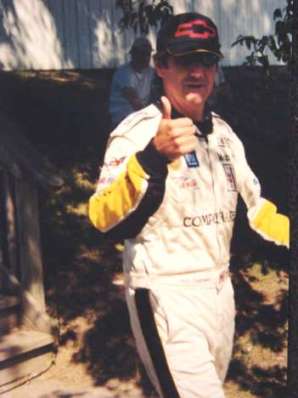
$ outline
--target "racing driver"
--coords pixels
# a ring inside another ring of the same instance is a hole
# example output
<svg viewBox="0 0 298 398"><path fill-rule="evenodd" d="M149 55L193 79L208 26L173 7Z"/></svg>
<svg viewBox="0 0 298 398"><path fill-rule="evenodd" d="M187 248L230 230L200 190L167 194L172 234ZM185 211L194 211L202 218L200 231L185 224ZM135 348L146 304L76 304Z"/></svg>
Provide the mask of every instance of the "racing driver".
<svg viewBox="0 0 298 398"><path fill-rule="evenodd" d="M111 133L96 191L89 200L89 217L96 228L112 237L124 239L125 245L123 264L126 288L126 296L132 328L139 354L160 397L167 398L224 398L223 384L231 356L233 342L235 310L234 295L229 272L230 248L238 194L242 196L247 208L247 215L251 228L276 245L289 246L289 219L278 212L275 205L261 196L260 183L248 165L242 143L227 123L209 109L206 102L212 92L219 61L222 57L217 28L211 19L198 13L186 13L170 17L158 33L155 58L155 69L163 85L163 95L160 101L130 115Z"/></svg>

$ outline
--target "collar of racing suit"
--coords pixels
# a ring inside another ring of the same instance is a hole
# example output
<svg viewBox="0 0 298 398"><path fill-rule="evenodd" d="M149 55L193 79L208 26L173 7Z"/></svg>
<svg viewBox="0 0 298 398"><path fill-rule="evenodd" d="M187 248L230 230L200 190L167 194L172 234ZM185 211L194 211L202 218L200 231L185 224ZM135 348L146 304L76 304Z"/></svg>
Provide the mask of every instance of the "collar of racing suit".
<svg viewBox="0 0 298 398"><path fill-rule="evenodd" d="M211 112L210 108L206 105L202 121L197 121L193 120L194 125L195 124L202 136L206 136L212 133L213 129L213 125ZM182 117L184 116L180 113L174 108L172 111L172 118L177 118Z"/></svg>

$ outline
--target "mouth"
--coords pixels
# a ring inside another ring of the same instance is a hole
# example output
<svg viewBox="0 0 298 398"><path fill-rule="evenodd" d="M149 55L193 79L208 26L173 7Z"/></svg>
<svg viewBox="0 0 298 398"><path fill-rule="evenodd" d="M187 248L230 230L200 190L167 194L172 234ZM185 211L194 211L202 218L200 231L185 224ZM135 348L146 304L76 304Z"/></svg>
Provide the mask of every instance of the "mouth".
<svg viewBox="0 0 298 398"><path fill-rule="evenodd" d="M188 90L195 91L199 91L206 88L206 83L201 81L186 81L184 84L185 88Z"/></svg>

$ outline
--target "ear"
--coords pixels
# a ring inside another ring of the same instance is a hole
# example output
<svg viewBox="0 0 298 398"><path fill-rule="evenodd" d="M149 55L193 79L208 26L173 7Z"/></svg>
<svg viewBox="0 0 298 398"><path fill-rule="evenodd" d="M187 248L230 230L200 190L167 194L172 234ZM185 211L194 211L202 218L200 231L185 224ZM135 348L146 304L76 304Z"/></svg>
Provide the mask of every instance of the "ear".
<svg viewBox="0 0 298 398"><path fill-rule="evenodd" d="M161 65L155 63L155 70L158 76L158 77L163 78L164 78L166 69L166 67L160 66Z"/></svg>
<svg viewBox="0 0 298 398"><path fill-rule="evenodd" d="M165 59L159 55L157 54L156 53L153 57L153 58L155 69L156 72L159 77L162 78L164 77L165 70L167 69L167 63Z"/></svg>

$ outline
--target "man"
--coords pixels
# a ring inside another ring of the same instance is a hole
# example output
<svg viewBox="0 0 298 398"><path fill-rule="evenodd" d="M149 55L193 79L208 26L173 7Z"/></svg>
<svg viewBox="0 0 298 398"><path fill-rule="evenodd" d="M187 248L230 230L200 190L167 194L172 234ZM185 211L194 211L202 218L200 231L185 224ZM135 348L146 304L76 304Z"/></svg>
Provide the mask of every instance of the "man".
<svg viewBox="0 0 298 398"><path fill-rule="evenodd" d="M123 260L127 300L132 328L140 356L152 381L161 398L224 398L223 385L232 351L235 311L233 290L229 274L230 247L238 193L243 197L248 209L248 217L251 227L265 238L278 244L289 246L289 226L287 217L277 213L274 205L262 197L259 183L247 163L242 144L230 127L217 115L207 110L206 101L212 92L218 62L222 56L216 26L208 17L195 13L187 13L171 17L158 34L155 60L156 71L163 82L164 95L159 106L151 105L128 117L111 135L96 192L90 199L89 216L96 228L112 236L125 238L125 248Z"/></svg>
<svg viewBox="0 0 298 398"><path fill-rule="evenodd" d="M110 101L109 108L113 127L117 126L123 119L131 113L144 107L149 103L152 79L154 74L153 68L149 65L151 57L152 47L150 41L143 37L138 37L134 42L130 51L132 61L119 67L114 74L112 79Z"/></svg>

